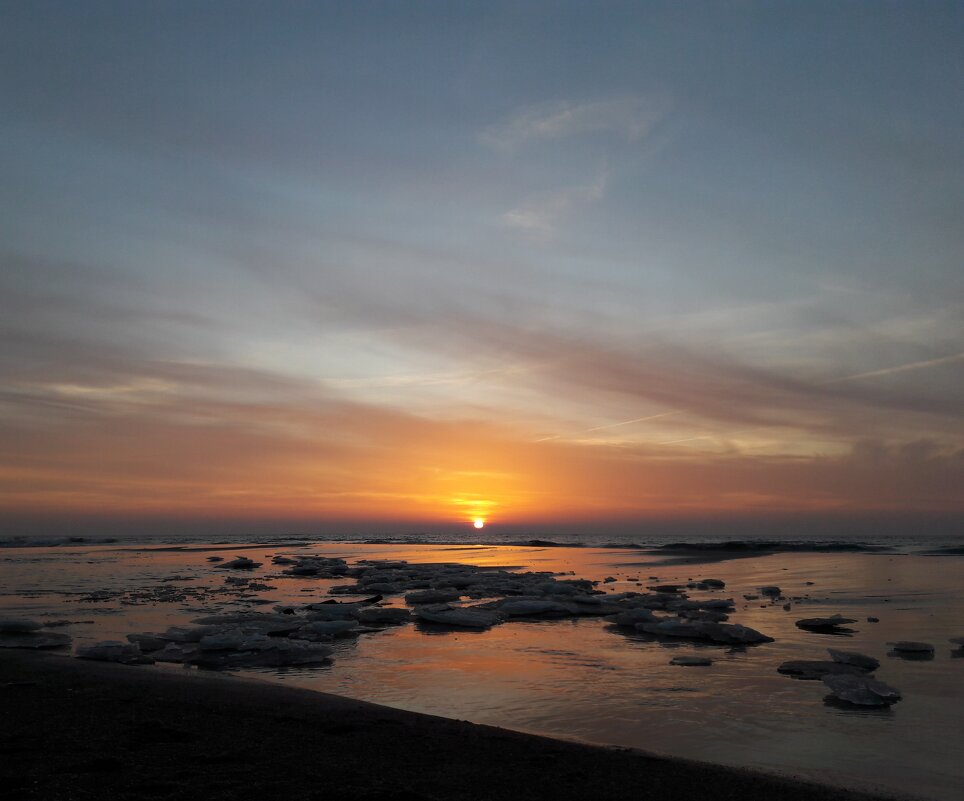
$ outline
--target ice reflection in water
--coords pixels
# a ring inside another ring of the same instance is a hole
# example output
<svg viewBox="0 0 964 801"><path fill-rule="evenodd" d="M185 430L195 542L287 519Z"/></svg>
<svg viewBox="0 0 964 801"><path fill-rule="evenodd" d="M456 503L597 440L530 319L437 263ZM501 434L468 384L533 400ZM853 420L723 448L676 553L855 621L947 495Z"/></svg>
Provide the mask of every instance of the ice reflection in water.
<svg viewBox="0 0 964 801"><path fill-rule="evenodd" d="M776 642L743 649L667 641L615 632L599 619L509 623L484 632L450 632L410 625L335 643L335 661L329 668L257 673L263 677L404 708L546 734L638 748L704 760L766 768L949 799L958 797L964 774L956 755L964 730L964 694L960 689L960 650L947 639L964 635L964 560L956 557L792 553L715 562L660 565L657 557L637 550L546 548L453 548L325 543L310 549L263 548L243 552L266 566L248 575L274 589L229 597L195 597L172 603L78 603L63 594L159 585L172 574L191 579L178 586L212 589L223 587L226 575L205 561L214 551L124 551L112 548L6 551L4 605L26 615L50 614L95 622L68 628L80 642L182 624L204 611L244 609L254 597L292 604L315 599L336 581L282 578L270 562L271 553L315 551L326 556L456 562L566 572L596 580L612 574L618 581L603 586L610 591L644 590L652 575L667 583L708 576L723 579L728 587L712 597L733 597L739 603L732 619L775 637ZM905 699L891 710L856 710L824 703L824 685L780 676L775 667L789 659L827 659L826 647L860 651L881 659L878 677L902 690ZM848 637L805 632L793 624L799 618L835 615L857 618ZM931 642L938 648L932 661L888 657L889 642L909 639ZM789 612L763 597L748 602L742 597L774 583L793 601ZM670 658L682 654L712 657L711 667L671 667ZM880 617L880 623L866 623L867 615Z"/></svg>

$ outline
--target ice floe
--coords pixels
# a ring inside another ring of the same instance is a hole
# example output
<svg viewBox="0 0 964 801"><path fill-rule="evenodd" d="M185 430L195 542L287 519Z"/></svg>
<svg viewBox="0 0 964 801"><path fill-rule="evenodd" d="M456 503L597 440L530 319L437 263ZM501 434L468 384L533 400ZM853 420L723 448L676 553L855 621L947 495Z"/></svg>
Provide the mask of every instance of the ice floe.
<svg viewBox="0 0 964 801"><path fill-rule="evenodd" d="M370 607L360 604L332 604L322 603L306 607L304 614L309 621L355 620L359 618L361 611Z"/></svg>
<svg viewBox="0 0 964 801"><path fill-rule="evenodd" d="M704 621L685 622L669 619L651 623L641 623L636 626L637 631L660 636L683 638L698 641L703 640L726 644L740 645L773 642L772 638L754 629L738 624L729 624Z"/></svg>
<svg viewBox="0 0 964 801"><path fill-rule="evenodd" d="M24 618L0 618L0 648L25 649L53 649L68 646L71 642L71 636L62 633L43 631L44 626L39 622Z"/></svg>
<svg viewBox="0 0 964 801"><path fill-rule="evenodd" d="M868 676L863 676L843 674L830 674L822 677L822 681L831 691L833 698L858 706L877 707L890 705L900 700L902 696L898 690L886 684Z"/></svg>
<svg viewBox="0 0 964 801"><path fill-rule="evenodd" d="M72 639L69 635L61 633L33 632L26 632L22 633L5 633L0 636L0 648L27 649L54 649L64 647L71 644Z"/></svg>
<svg viewBox="0 0 964 801"><path fill-rule="evenodd" d="M898 641L891 644L895 651L909 653L933 653L935 649L933 645L928 643L913 641Z"/></svg>
<svg viewBox="0 0 964 801"><path fill-rule="evenodd" d="M153 664L154 658L144 654L136 643L115 641L110 640L79 647L76 651L75 656L81 659L121 663L130 665L143 664Z"/></svg>
<svg viewBox="0 0 964 801"><path fill-rule="evenodd" d="M0 633L5 634L11 634L16 633L18 634L36 632L42 628L42 624L33 620L22 618L0 618Z"/></svg>
<svg viewBox="0 0 964 801"><path fill-rule="evenodd" d="M852 630L844 628L847 624L858 622L854 619L844 617L838 614L835 614L829 617L820 617L803 619L796 621L796 627L812 632L833 634L848 633Z"/></svg>
<svg viewBox="0 0 964 801"><path fill-rule="evenodd" d="M408 609L386 607L370 606L370 607L358 609L357 616L358 621L364 624L375 626L398 625L411 621L412 615ZM340 621L334 621L335 624Z"/></svg>
<svg viewBox="0 0 964 801"><path fill-rule="evenodd" d="M892 649L887 655L907 660L928 661L933 659L935 654L935 649L933 645L929 643L913 641L900 641L891 643Z"/></svg>
<svg viewBox="0 0 964 801"><path fill-rule="evenodd" d="M513 599L499 602L497 607L500 613L510 618L525 617L567 617L576 613L568 606L553 600L532 598L530 599Z"/></svg>
<svg viewBox="0 0 964 801"><path fill-rule="evenodd" d="M657 619L653 611L647 608L633 608L618 613L610 617L609 621L615 625L624 627L635 628L637 624L644 623L655 622Z"/></svg>
<svg viewBox="0 0 964 801"><path fill-rule="evenodd" d="M462 594L457 590L428 589L409 593L405 595L405 602L410 605L446 603L459 600Z"/></svg>
<svg viewBox="0 0 964 801"><path fill-rule="evenodd" d="M845 651L829 648L827 650L833 661L837 663L855 666L864 670L872 672L880 666L880 661L873 657L855 652Z"/></svg>
<svg viewBox="0 0 964 801"><path fill-rule="evenodd" d="M806 660L790 660L781 664L776 670L780 673L804 680L817 680L831 674L866 675L868 670L855 665L832 661Z"/></svg>
<svg viewBox="0 0 964 801"><path fill-rule="evenodd" d="M288 635L290 638L315 642L327 641L336 638L355 637L361 633L362 629L356 622L347 620L338 620L336 621L316 621L307 623Z"/></svg>
<svg viewBox="0 0 964 801"><path fill-rule="evenodd" d="M241 556L226 562L221 563L216 566L220 569L247 570L252 570L262 565L262 563L254 561L246 557Z"/></svg>
<svg viewBox="0 0 964 801"><path fill-rule="evenodd" d="M449 563L410 563L398 560L347 560L315 556L275 554L270 561L286 575L307 580L344 578L347 583L325 586L327 597L307 599L308 603L275 606L273 612L241 611L206 615L158 633L135 633L128 636L128 643L105 645L96 652L109 656L122 647L157 661L218 668L326 663L332 652L325 643L339 638L360 636L416 621L420 626L484 630L500 624L518 621L591 617L605 618L615 630L627 629L640 634L714 644L738 646L770 642L772 638L752 628L724 621L737 609L733 598L690 597L686 590L720 591L726 584L720 579L690 580L689 585L664 583L651 585L648 592L606 592L597 586L602 583L555 573ZM244 556L211 566L219 570L250 570L262 565ZM226 576L226 586L252 587L249 578Z"/></svg>
<svg viewBox="0 0 964 801"><path fill-rule="evenodd" d="M487 629L502 622L502 616L492 611L470 607L453 607L447 604L435 604L418 607L415 611L415 617L420 621L447 626L476 629Z"/></svg>

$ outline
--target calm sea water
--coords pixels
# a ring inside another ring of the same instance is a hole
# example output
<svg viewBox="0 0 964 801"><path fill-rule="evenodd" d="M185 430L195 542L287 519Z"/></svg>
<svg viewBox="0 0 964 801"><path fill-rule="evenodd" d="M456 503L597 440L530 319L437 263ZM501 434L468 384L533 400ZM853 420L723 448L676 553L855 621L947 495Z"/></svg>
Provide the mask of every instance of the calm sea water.
<svg viewBox="0 0 964 801"><path fill-rule="evenodd" d="M831 525L824 527L817 524L793 527L782 525L735 525L728 528L715 524L705 528L648 526L637 531L581 529L577 532L507 530L497 526L487 526L481 531L466 525L442 532L377 533L361 532L350 535L317 531L257 536L242 531L207 535L170 534L154 532L97 535L77 537L12 534L0 537L0 548L17 547L44 547L87 544L144 545L267 544L349 542L407 545L417 544L516 545L535 540L549 541L562 545L593 547L658 547L677 542L697 543L742 542L752 545L762 542L809 544L865 544L885 547L904 552L919 552L935 550L964 550L964 530L951 526L914 528L901 525L893 525L868 528L865 535L852 530L838 531Z"/></svg>
<svg viewBox="0 0 964 801"><path fill-rule="evenodd" d="M663 552L638 548L492 546L354 542L189 544L68 544L55 547L6 547L0 551L0 603L5 613L71 623L55 629L72 633L76 644L184 624L198 614L247 608L271 609L257 602L304 603L319 599L335 581L287 578L269 560L277 553L489 565L570 573L590 579L617 578L601 587L609 591L640 590L656 576L665 583L710 577L723 579L728 587L719 595L739 600L731 621L752 626L775 638L775 642L745 649L662 642L621 634L599 619L507 623L484 632L427 632L410 625L336 642L332 665L307 669L249 671L249 675L408 709L543 734L781 772L822 780L946 800L960 798L964 782L961 744L964 740L964 658L948 638L964 636L964 557L952 552L960 543L946 540L924 543L909 538L892 552L737 554L737 558ZM881 659L877 677L903 691L904 700L887 710L846 709L826 703L824 685L778 675L776 666L788 659L825 659L827 646L858 651ZM223 595L225 575L205 560L214 553L229 557L237 549L266 565L248 576L269 588ZM794 626L796 619L835 613L858 619L849 637L809 633ZM889 655L889 642L910 639L934 643L934 659L914 662ZM792 607L742 598L771 583L781 586ZM676 654L711 655L711 668L684 668L668 664ZM942 556L920 553L941 546Z"/></svg>

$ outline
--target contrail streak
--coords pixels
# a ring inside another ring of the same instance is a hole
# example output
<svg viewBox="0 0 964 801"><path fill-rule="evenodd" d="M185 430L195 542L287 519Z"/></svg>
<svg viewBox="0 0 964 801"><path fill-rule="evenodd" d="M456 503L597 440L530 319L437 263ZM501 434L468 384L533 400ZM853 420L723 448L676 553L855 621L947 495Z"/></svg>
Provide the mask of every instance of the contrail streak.
<svg viewBox="0 0 964 801"><path fill-rule="evenodd" d="M864 372L823 382L821 385L825 385L866 378L886 375L908 371L927 368L956 362L964 360L964 351L960 353L928 360L919 361L877 370Z"/></svg>
<svg viewBox="0 0 964 801"><path fill-rule="evenodd" d="M628 425L666 417L683 413L683 410L675 410L647 416L594 427L581 430L575 433L586 433ZM535 440L536 443L559 439L565 435L557 434Z"/></svg>

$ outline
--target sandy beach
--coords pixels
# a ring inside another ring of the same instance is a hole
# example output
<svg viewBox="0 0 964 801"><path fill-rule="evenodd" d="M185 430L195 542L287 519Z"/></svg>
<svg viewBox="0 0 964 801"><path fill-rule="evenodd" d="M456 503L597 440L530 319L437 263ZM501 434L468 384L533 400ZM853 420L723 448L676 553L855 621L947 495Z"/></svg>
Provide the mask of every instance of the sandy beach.
<svg viewBox="0 0 964 801"><path fill-rule="evenodd" d="M879 797L765 774L650 756L638 751L594 747L402 711L330 695L223 675L148 667L128 667L33 653L7 652L0 655L0 692L4 693L3 786L23 799L260 799L267 798L388 800L561 799L690 798L822 801Z"/></svg>

